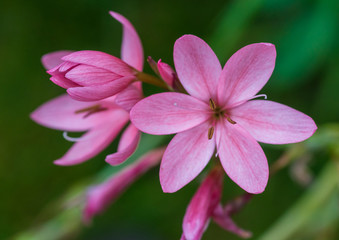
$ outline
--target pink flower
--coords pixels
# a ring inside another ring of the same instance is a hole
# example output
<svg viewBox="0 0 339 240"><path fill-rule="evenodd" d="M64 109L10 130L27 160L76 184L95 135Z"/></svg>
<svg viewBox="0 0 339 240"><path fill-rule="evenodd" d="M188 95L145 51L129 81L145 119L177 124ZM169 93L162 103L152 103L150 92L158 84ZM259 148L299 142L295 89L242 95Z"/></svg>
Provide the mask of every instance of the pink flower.
<svg viewBox="0 0 339 240"><path fill-rule="evenodd" d="M249 232L243 230L236 225L231 218L229 213L225 211L220 203L222 193L223 171L218 167L213 169L205 179L192 199L188 206L184 217L183 226L183 234L181 238L183 240L200 240L204 232L207 228L211 218L219 225L224 229L228 231L232 232L242 237L246 238L251 236Z"/></svg>
<svg viewBox="0 0 339 240"><path fill-rule="evenodd" d="M83 214L83 218L86 223L90 223L91 219L96 215L102 212L117 198L126 190L129 185L130 185L143 174L151 168L158 164L162 156L165 149L164 148L160 148L149 152L143 156L138 160L132 164L125 168L123 170L99 185L90 188L87 194L87 198L86 203Z"/></svg>
<svg viewBox="0 0 339 240"><path fill-rule="evenodd" d="M114 95L120 92L126 88L136 79L136 74L143 69L143 52L141 42L134 28L130 22L120 14L113 12L109 13L123 25L123 40L121 53L122 59L110 55L99 51L80 51L71 53L62 57L62 62L48 71L51 76L51 81L60 86L67 89L68 94L75 100L84 101L91 101L100 100Z"/></svg>
<svg viewBox="0 0 339 240"><path fill-rule="evenodd" d="M41 106L31 114L31 118L36 122L41 125L58 130L76 132L83 131L87 131L81 138L73 140L76 142L68 151L64 156L53 163L60 165L72 165L81 163L90 159L95 156L103 150L110 144L129 121L129 114L126 110L115 104L115 97L113 97L94 102L82 102L74 100L67 95L62 95L46 103ZM140 132L131 123L121 137L117 153L107 156L105 160L112 164L119 164L129 157L135 150L138 144L140 137ZM73 139L68 137L71 141Z"/></svg>
<svg viewBox="0 0 339 240"><path fill-rule="evenodd" d="M205 179L198 190L195 194L188 206L184 217L183 226L183 235L182 239L192 240L196 240L200 239L202 235L208 226L209 220L220 201L222 194L222 187L223 177L224 173L218 168L214 168Z"/></svg>
<svg viewBox="0 0 339 240"><path fill-rule="evenodd" d="M81 138L77 139L67 138L76 142L63 157L53 163L60 165L72 165L81 163L88 160L98 154L110 144L129 121L129 111L134 104L142 98L142 93L140 83L134 83L115 96L103 99L99 101L85 102L76 101L67 95L60 96L46 103L41 106L31 114L31 118L38 123L47 127L59 130L76 132L83 131L87 131ZM139 37L130 23L124 18L116 13L110 12L113 16L124 25L124 31L122 47L122 59L131 65L142 70L143 62L143 55ZM140 132L131 123L123 133L118 146L118 152L107 156L106 161L113 165L120 164L130 156L135 151L140 139ZM55 68L56 65L63 64L63 59L73 56L69 51L59 51L44 55L42 58L42 62L46 69ZM132 56L133 52L137 55ZM67 80L62 83L67 83Z"/></svg>
<svg viewBox="0 0 339 240"><path fill-rule="evenodd" d="M179 93L170 92L153 95L138 102L131 110L131 119L135 126L146 133L158 135L177 133L168 146L161 162L160 175L160 181L164 192L175 192L195 178L206 166L216 149L222 165L228 176L243 189L250 193L260 193L264 191L268 180L268 164L264 153L257 141L273 144L280 144L293 143L305 140L313 134L317 128L313 120L305 114L281 104L275 102L262 100L252 100L269 79L274 69L276 54L274 45L266 43L251 44L239 50L230 58L222 69L217 57L208 45L198 37L190 35L185 35L177 40L174 47L174 62L178 76L184 88L190 95Z"/></svg>

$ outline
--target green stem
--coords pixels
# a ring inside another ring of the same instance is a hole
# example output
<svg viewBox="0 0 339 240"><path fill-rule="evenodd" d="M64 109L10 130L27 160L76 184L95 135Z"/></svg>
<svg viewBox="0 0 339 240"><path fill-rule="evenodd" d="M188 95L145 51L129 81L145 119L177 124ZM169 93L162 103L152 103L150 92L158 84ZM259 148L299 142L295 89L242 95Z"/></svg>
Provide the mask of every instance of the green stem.
<svg viewBox="0 0 339 240"><path fill-rule="evenodd" d="M168 88L167 84L162 81L162 80L158 78L143 72L138 72L136 75L138 80L142 82L157 86L163 88L168 89Z"/></svg>

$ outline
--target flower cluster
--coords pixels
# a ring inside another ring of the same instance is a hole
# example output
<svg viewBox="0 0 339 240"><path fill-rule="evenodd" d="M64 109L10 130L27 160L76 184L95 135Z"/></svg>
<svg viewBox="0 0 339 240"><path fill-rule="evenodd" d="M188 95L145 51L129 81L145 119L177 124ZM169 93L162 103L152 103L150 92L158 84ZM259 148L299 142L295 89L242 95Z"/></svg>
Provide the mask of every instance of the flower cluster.
<svg viewBox="0 0 339 240"><path fill-rule="evenodd" d="M271 101L254 99L265 95L257 95L269 79L275 67L276 52L274 44L264 43L255 43L244 47L231 56L223 68L211 48L201 39L192 35L184 35L175 42L173 55L175 69L160 60L156 62L149 57L148 62L158 77L151 76L143 72L144 54L139 36L130 22L119 13L109 12L113 17L123 25L123 36L121 59L103 52L93 51L59 51L43 56L42 61L52 82L61 87L67 89L67 93L44 104L31 114L31 118L41 125L63 131L65 139L76 142L64 156L54 162L59 165L72 165L81 163L94 157L109 145L123 129L116 153L106 156L106 162L112 165L118 165L127 160L135 151L140 140L141 131L149 134L158 135L176 134L168 145L151 151L103 183L89 189L84 211L84 219L87 223L97 214L101 212L139 176L160 162L160 183L164 192L176 192L198 176L212 159L214 165L189 204L184 218L182 239L200 239L210 218L225 229L243 237L249 237L250 233L238 228L232 220L229 205L223 207L221 203L222 185L225 174L249 194L258 194L263 192L268 182L269 170L266 157L258 142L273 144L283 144L299 142L309 138L317 128L313 120L308 116L287 106ZM166 92L156 94L143 98L141 82L165 88ZM66 132L85 132L80 138L70 138Z"/></svg>

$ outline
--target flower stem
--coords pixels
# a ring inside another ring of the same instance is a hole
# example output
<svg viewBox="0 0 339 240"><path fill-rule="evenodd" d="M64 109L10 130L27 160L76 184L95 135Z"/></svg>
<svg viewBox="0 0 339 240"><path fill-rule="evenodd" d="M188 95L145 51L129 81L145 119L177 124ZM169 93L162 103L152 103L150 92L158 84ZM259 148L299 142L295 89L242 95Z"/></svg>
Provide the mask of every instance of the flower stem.
<svg viewBox="0 0 339 240"><path fill-rule="evenodd" d="M138 72L136 75L138 80L142 82L146 83L163 88L168 89L168 87L162 80L158 78L143 72Z"/></svg>

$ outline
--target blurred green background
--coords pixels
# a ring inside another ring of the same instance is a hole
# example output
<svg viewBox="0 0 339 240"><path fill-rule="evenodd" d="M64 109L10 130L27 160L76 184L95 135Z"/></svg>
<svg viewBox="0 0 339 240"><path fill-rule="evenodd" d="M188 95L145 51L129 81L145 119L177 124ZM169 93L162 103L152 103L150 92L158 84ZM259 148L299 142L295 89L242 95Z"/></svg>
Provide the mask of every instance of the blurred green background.
<svg viewBox="0 0 339 240"><path fill-rule="evenodd" d="M339 2L335 0L287 0L179 1L133 0L129 1L97 0L65 0L53 1L31 0L2 0L0 4L0 98L2 103L0 123L2 128L0 140L0 239L161 239L168 240L180 238L181 226L186 207L199 184L201 177L175 194L162 194L158 178L158 168L149 172L135 184L102 215L94 219L92 226L84 227L80 220L80 209L73 197L95 181L117 170L104 162L104 156L116 150L116 141L100 155L89 161L78 166L66 167L54 166L52 161L62 156L72 144L63 139L62 133L39 126L29 119L29 113L46 101L65 91L51 83L40 62L41 55L61 49L78 50L100 50L119 57L121 40L121 25L111 18L107 11L113 10L122 14L132 22L142 39L145 55L173 64L172 57L173 44L178 37L188 33L196 35L206 40L214 50L223 64L239 48L254 42L271 42L277 46L276 68L269 82L261 92L267 94L269 99L291 106L313 117L319 127L317 134L307 142L289 146L278 146L262 145L271 165L287 150L291 163L270 178L266 191L252 200L234 219L241 226L254 232L254 239L271 240L287 239L306 240L310 239L325 240L339 239L338 161L339 157L339 96ZM240 239L211 223L203 239ZM223 201L227 202L243 192L226 177ZM149 148L167 139L146 137L137 154L141 154ZM145 85L146 94L152 93L152 89ZM145 71L151 73L149 66L145 66Z"/></svg>

